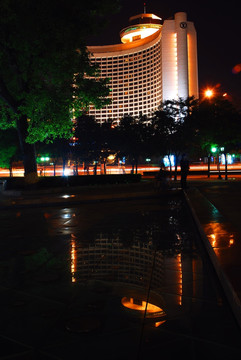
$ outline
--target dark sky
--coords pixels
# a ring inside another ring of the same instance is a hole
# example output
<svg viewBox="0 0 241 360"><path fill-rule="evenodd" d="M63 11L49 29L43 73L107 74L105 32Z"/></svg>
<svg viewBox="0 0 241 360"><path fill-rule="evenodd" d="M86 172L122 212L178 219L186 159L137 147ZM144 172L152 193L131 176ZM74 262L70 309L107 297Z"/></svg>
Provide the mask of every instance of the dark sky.
<svg viewBox="0 0 241 360"><path fill-rule="evenodd" d="M186 12L189 21L193 21L197 31L198 49L199 84L200 92L208 86L215 87L218 92L227 92L234 100L241 108L241 68L236 67L236 73L232 70L237 64L241 64L241 18L238 1L220 1L217 6L217 1L190 1L166 0L167 1L154 0L146 1L147 12L156 14L164 20L173 16L175 12L182 11ZM122 7L119 13L111 17L103 30L95 37L90 39L88 45L104 45L120 43L119 31L127 25L129 17L143 12L143 5L144 1L136 0L121 0Z"/></svg>

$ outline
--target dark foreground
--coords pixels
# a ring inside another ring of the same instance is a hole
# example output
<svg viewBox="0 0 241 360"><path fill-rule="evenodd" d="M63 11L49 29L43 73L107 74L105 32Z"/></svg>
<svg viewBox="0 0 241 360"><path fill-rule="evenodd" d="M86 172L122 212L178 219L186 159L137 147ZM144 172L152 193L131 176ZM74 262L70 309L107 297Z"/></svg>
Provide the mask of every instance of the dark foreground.
<svg viewBox="0 0 241 360"><path fill-rule="evenodd" d="M110 359L175 359L181 356L187 359L238 359L241 355L241 341L240 332L199 237L189 212L180 193L160 198L132 199L106 202L75 204L56 207L36 207L10 208L2 211L0 217L1 235L0 248L0 287L1 295L0 350L2 358L21 359L70 359L74 358L93 359L99 358ZM155 306L146 306L146 302Z"/></svg>

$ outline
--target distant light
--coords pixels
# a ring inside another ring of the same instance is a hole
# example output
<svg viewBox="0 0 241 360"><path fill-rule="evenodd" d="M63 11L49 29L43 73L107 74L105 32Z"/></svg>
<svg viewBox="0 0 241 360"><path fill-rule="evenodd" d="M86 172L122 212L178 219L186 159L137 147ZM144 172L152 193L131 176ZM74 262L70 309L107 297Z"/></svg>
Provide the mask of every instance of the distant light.
<svg viewBox="0 0 241 360"><path fill-rule="evenodd" d="M209 89L208 88L205 92L205 96L209 98L211 98L213 95L213 90Z"/></svg>
<svg viewBox="0 0 241 360"><path fill-rule="evenodd" d="M163 158L164 166L166 167L171 166L175 166L175 159L174 155L168 155L170 156L166 156Z"/></svg>
<svg viewBox="0 0 241 360"><path fill-rule="evenodd" d="M108 160L111 161L113 161L115 159L115 155L113 154L112 154L108 156Z"/></svg>
<svg viewBox="0 0 241 360"><path fill-rule="evenodd" d="M60 197L67 199L68 198L72 198L76 196L74 195L65 194Z"/></svg>
<svg viewBox="0 0 241 360"><path fill-rule="evenodd" d="M66 168L63 173L64 176L69 176L70 174L70 169Z"/></svg>
<svg viewBox="0 0 241 360"><path fill-rule="evenodd" d="M229 154L226 155L226 160L225 159L225 155L223 154L221 154L221 163L224 164L225 164L225 163L227 160L227 164L233 164L233 157Z"/></svg>
<svg viewBox="0 0 241 360"><path fill-rule="evenodd" d="M241 72L241 64L238 64L234 66L232 70L233 75L234 74L237 74Z"/></svg>
<svg viewBox="0 0 241 360"><path fill-rule="evenodd" d="M48 157L41 157L40 160L43 161L49 161L51 159Z"/></svg>
<svg viewBox="0 0 241 360"><path fill-rule="evenodd" d="M214 153L218 150L217 149L216 147L212 147L211 150L212 153Z"/></svg>

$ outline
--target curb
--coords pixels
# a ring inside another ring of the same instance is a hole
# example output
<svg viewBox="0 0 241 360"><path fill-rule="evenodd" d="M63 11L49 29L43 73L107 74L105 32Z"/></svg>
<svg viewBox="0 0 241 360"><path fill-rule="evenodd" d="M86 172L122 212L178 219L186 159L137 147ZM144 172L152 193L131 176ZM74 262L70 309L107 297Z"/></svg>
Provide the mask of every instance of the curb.
<svg viewBox="0 0 241 360"><path fill-rule="evenodd" d="M32 203L24 204L24 203L5 205L0 205L0 209L4 210L8 210L22 208L50 207L67 206L75 206L83 204L107 203L114 202L126 201L150 199L156 198L160 197L160 194L147 194L149 195L144 195L120 197L106 198L101 198L97 199L97 198L92 199L65 201L51 202L45 203L47 202L41 203L42 202L36 203Z"/></svg>

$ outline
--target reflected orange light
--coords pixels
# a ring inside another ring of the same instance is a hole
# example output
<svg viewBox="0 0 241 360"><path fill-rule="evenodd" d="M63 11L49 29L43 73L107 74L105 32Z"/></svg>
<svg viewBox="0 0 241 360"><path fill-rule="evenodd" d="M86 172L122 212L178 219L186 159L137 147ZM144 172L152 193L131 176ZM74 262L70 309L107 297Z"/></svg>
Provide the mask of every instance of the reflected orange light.
<svg viewBox="0 0 241 360"><path fill-rule="evenodd" d="M160 307L150 303L147 304L146 301L141 300L132 298L133 297L127 298L129 297L123 297L121 301L122 305L127 308L132 310L139 311L142 313L146 310L147 317L156 318L160 319L166 316L166 313ZM154 323L154 327L158 327L163 324L166 320L162 320Z"/></svg>
<svg viewBox="0 0 241 360"><path fill-rule="evenodd" d="M178 281L179 285L179 294L180 292L178 303L180 305L182 305L182 301L183 287L182 270L182 260L181 253L177 255L178 267L179 283Z"/></svg>
<svg viewBox="0 0 241 360"><path fill-rule="evenodd" d="M73 235L74 234L71 234L71 280L72 282L76 282L76 278L75 276L77 265L76 247L75 238Z"/></svg>
<svg viewBox="0 0 241 360"><path fill-rule="evenodd" d="M145 311L146 307L146 303L147 305L147 309L147 313L160 313L158 312L164 313L164 311L159 307L153 304L149 303L147 304L146 302L141 300L137 302L134 298L131 298L123 297L121 301L123 306L124 306L130 309L140 311Z"/></svg>
<svg viewBox="0 0 241 360"><path fill-rule="evenodd" d="M155 322L155 327L158 327L164 323L165 323L166 320L163 321Z"/></svg>
<svg viewBox="0 0 241 360"><path fill-rule="evenodd" d="M226 228L224 224L217 222L212 222L208 224L207 223L204 229L210 243L214 250L222 248L223 249L227 248L234 245L235 241L234 238L234 234L229 232L227 228Z"/></svg>

